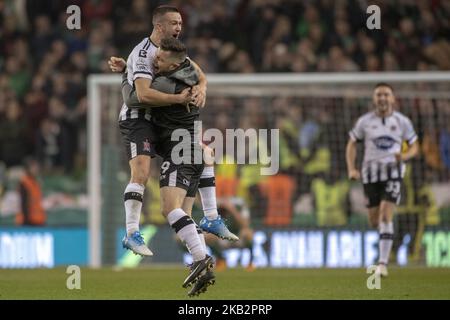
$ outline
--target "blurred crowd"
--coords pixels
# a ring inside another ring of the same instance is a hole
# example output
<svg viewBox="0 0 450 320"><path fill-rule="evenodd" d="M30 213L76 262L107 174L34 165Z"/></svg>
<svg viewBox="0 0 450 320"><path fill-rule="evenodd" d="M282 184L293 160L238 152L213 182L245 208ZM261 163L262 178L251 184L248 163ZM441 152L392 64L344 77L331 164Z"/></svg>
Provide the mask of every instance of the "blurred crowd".
<svg viewBox="0 0 450 320"><path fill-rule="evenodd" d="M364 212L364 199L351 191L355 185L347 179L345 152L349 130L354 124L357 118L368 111L371 105L370 97L347 97L343 94L337 97L292 97L212 98L208 101L214 105L214 109L205 109L203 116L203 128L217 128L225 135L226 128L260 129L271 128L279 128L279 173L275 176L262 176L258 173L260 168L250 164L238 166L216 165L216 176L219 194L223 191L230 196L239 195L248 201L254 215L261 214L265 218L270 212L270 201L277 202L272 211L277 215L284 211L289 218L280 224L290 225L293 210L309 213L315 211L318 219L322 212L323 224L330 224L346 225L350 213ZM396 109L410 117L419 138L420 155L407 164L411 170L406 179L411 187L405 188L406 194L401 198L410 206L425 205L436 209L435 203L449 203L448 186L450 179L450 99L446 98L432 99L422 98L418 95L412 97L398 96ZM261 141L261 136L256 145L250 145L248 153L257 152L251 148L261 148L268 141ZM430 191L430 185L444 185L446 189ZM301 202L304 196L308 197L307 202Z"/></svg>
<svg viewBox="0 0 450 320"><path fill-rule="evenodd" d="M197 0L153 1L139 0L126 1L110 0L13 0L0 0L0 159L7 168L19 165L26 156L33 155L38 158L45 170L70 173L77 169L85 171L86 145L86 79L88 74L109 72L106 61L112 55L126 57L132 48L144 37L150 34L152 9L161 4L175 5L181 10L184 22L182 36L188 45L189 55L208 73L219 73L349 71L450 70L450 44L448 40L450 17L450 1L427 1L402 0L392 1L370 1L381 7L381 30L368 30L366 26L368 2L353 0L322 0L318 1L280 0L225 0L219 1ZM82 14L80 30L68 30L66 8L70 5L79 5Z"/></svg>
<svg viewBox="0 0 450 320"><path fill-rule="evenodd" d="M381 1L347 0L184 0L162 1L134 0L130 1L108 0L0 0L0 186L3 172L23 165L23 160L31 155L38 160L44 173L78 177L86 175L86 144L87 76L92 73L109 73L107 59L113 55L126 58L134 46L151 33L151 10L160 4L170 4L179 8L183 18L182 40L186 41L189 55L208 73L296 72L421 71L450 70L450 1L385 0ZM231 99L218 97L207 100L214 109L206 109L204 116L206 128L280 128L281 175L269 181L255 181L253 168L239 168L232 172L218 168L219 185L227 187L226 196L252 194L253 202L265 208L262 212L284 212L292 216L292 205L302 207L299 198L312 190L318 214L330 212L328 199L335 194L336 202L342 202L340 194L349 195L349 185L340 183L345 179L344 154L346 134L354 119L367 109L368 101L344 101L340 99L325 99L319 103L297 98ZM450 164L450 120L448 99L426 102L406 101L406 113L411 116L418 129L424 156L418 161L420 181L447 181ZM381 8L381 30L369 30L366 26L367 6L375 3ZM70 4L81 7L81 29L69 30L65 24L69 15L65 10ZM281 208L277 203L279 196L270 186L287 187L282 206L289 202L289 208ZM332 222L342 224L346 209L337 215ZM326 200L322 209L318 203L322 194ZM232 190L238 175L240 185ZM354 106L342 112L341 106Z"/></svg>

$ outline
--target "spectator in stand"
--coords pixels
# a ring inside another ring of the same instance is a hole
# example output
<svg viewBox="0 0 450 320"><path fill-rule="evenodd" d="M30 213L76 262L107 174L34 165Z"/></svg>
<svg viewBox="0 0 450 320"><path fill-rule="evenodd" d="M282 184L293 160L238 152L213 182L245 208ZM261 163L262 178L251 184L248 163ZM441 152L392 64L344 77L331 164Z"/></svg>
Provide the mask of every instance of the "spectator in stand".
<svg viewBox="0 0 450 320"><path fill-rule="evenodd" d="M19 182L20 210L16 216L16 224L27 226L41 226L46 224L46 213L42 205L42 193L40 183L38 177L40 170L39 162L33 158L27 158L24 162L25 171Z"/></svg>

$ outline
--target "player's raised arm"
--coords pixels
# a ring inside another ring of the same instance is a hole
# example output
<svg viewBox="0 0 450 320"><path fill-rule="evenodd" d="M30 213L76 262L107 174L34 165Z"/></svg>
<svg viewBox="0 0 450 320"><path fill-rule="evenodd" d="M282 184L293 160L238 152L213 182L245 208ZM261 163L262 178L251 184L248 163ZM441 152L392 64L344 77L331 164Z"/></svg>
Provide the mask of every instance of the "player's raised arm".
<svg viewBox="0 0 450 320"><path fill-rule="evenodd" d="M126 66L126 61L122 58L113 56L109 58L108 64L112 72L121 72L121 73L125 72Z"/></svg>
<svg viewBox="0 0 450 320"><path fill-rule="evenodd" d="M205 105L206 100L207 82L206 76L199 66L193 61L194 60L189 59L192 64L195 68L198 74L199 80L199 81L198 85L194 86L192 91L193 93L194 105L199 106L197 107L203 108Z"/></svg>

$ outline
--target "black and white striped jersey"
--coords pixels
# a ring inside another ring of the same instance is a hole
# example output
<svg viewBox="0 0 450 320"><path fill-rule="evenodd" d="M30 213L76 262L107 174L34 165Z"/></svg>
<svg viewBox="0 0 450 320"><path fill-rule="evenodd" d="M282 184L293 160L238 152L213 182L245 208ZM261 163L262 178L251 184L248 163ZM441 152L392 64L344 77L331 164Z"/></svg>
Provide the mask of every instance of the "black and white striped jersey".
<svg viewBox="0 0 450 320"><path fill-rule="evenodd" d="M417 139L417 135L409 118L399 112L395 111L389 116L383 118L379 116L373 111L362 115L357 121L353 129L349 132L350 138L354 141L364 141L364 154L361 173L363 183L373 183L386 180L403 178L405 173L405 165L396 161L395 154L400 153L402 149L402 144L404 140L410 145L414 143Z"/></svg>
<svg viewBox="0 0 450 320"><path fill-rule="evenodd" d="M142 40L138 45L134 47L127 60L127 79L129 84L133 86L134 82L137 78L145 78L153 80L154 76L154 68L153 64L158 47L147 37ZM124 103L122 106L119 116L119 121L131 119L146 118L144 119L150 120L150 109L142 108L130 108Z"/></svg>

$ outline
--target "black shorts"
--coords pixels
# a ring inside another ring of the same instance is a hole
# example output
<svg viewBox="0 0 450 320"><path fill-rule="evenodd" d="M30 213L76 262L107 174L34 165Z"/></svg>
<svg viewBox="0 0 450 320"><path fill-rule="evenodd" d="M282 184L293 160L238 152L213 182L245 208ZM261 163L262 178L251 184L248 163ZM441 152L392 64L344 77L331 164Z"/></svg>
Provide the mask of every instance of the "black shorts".
<svg viewBox="0 0 450 320"><path fill-rule="evenodd" d="M381 181L383 182L368 183L363 185L364 189L364 193L366 198L366 207L369 208L378 206L382 200L388 201L394 203L398 205L400 203L401 195L402 179L392 179L394 180Z"/></svg>
<svg viewBox="0 0 450 320"><path fill-rule="evenodd" d="M178 187L183 189L187 191L186 197L195 197L198 189L200 179L204 166L203 164L174 164L170 159L163 161L161 166L160 177L160 188L167 186Z"/></svg>
<svg viewBox="0 0 450 320"><path fill-rule="evenodd" d="M145 155L153 157L155 156L155 146L153 142L155 137L154 135L153 126L151 122L147 120L143 119L131 119L127 120L119 121L119 126L123 139L128 158L130 160L139 155Z"/></svg>
<svg viewBox="0 0 450 320"><path fill-rule="evenodd" d="M178 141L171 141L170 139L172 130L160 128L155 124L155 131L158 138L158 142L155 146L156 153L163 158L160 173L160 188L167 186L179 187L187 191L186 197L195 197L197 192L200 179L204 166L202 148L200 144L194 142L194 136L191 137L191 144L186 144L185 148L190 150L190 157L185 159L186 161L180 163L183 152L176 152L180 150L180 145ZM171 154L173 150L175 154ZM176 159L172 157L177 157Z"/></svg>

